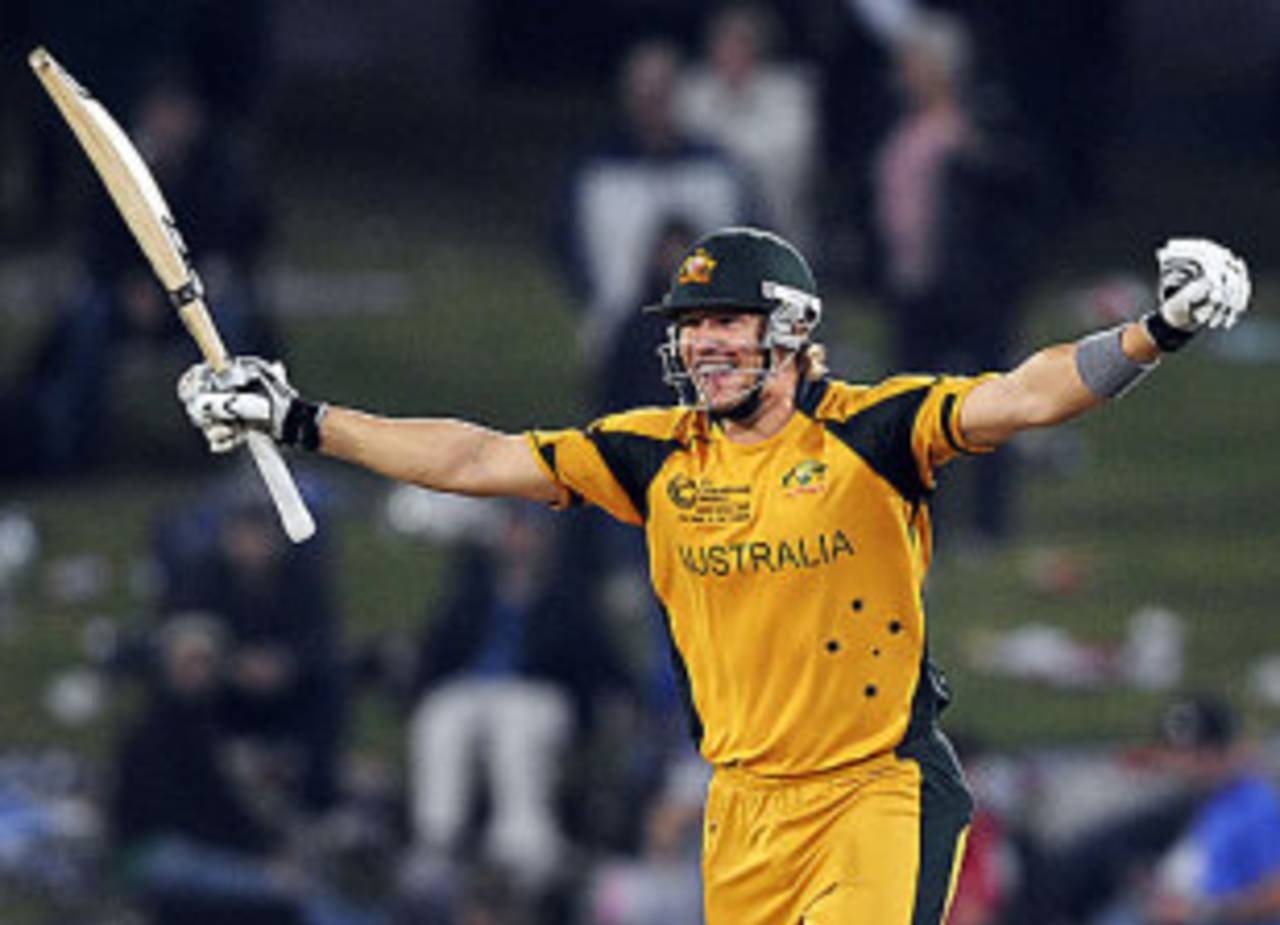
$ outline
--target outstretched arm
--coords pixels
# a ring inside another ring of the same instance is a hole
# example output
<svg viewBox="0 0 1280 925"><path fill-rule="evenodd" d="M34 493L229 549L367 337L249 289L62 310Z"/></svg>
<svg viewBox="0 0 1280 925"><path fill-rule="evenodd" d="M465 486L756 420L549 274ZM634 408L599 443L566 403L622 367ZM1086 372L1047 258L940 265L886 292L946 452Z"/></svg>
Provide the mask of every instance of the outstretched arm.
<svg viewBox="0 0 1280 925"><path fill-rule="evenodd" d="M551 503L557 498L557 489L536 462L530 445L523 436L503 433L457 419L396 419L377 416L346 408L330 407L320 420L320 452L364 467L388 477L441 491L478 496L510 496Z"/></svg>
<svg viewBox="0 0 1280 925"><path fill-rule="evenodd" d="M972 443L997 447L1022 430L1059 424L1103 404L1107 397L1092 390L1081 376L1079 360L1080 343L1056 344L1037 352L1007 374L981 384L968 395L960 409L959 423L965 438ZM1158 362L1160 351L1142 323L1126 324L1116 335L1123 355L1138 367L1149 367Z"/></svg>
<svg viewBox="0 0 1280 925"><path fill-rule="evenodd" d="M1040 350L1010 372L982 383L967 396L960 410L959 425L967 441L988 446L1000 445L1022 430L1058 424L1090 410L1123 393L1156 366L1162 354L1180 349L1203 327L1230 328L1247 308L1252 289L1244 263L1227 249L1203 239L1180 239L1169 242L1159 253L1161 305L1144 319L1086 337L1076 343L1060 344Z"/></svg>
<svg viewBox="0 0 1280 925"><path fill-rule="evenodd" d="M348 408L314 404L300 397L288 380L282 365L253 357L235 357L224 372L216 373L206 364L196 364L179 380L178 393L192 422L203 431L214 452L226 452L241 443L249 430L265 431L281 444L317 451L364 467L385 476L436 490L476 496L507 496L552 503L560 496L557 488L535 459L533 449L523 436L503 433L460 420L441 418L402 419L375 415Z"/></svg>

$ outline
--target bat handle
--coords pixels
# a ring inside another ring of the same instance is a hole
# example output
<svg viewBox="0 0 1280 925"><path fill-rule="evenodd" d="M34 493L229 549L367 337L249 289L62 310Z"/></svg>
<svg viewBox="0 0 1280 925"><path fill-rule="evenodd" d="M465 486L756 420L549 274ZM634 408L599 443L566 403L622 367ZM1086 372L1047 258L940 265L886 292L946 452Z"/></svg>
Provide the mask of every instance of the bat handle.
<svg viewBox="0 0 1280 925"><path fill-rule="evenodd" d="M261 432L251 431L247 435L247 443L260 474L264 481L288 537L295 543L300 543L310 538L316 531L316 525L283 459L271 438ZM228 353L202 299L195 299L180 307L179 313L188 330L197 343L201 352L215 370L225 369L228 363Z"/></svg>
<svg viewBox="0 0 1280 925"><path fill-rule="evenodd" d="M253 458L278 513L285 532L294 543L300 543L308 539L315 533L316 527L314 520L301 496L296 484L277 448L271 438L261 432L251 431L247 434L247 443Z"/></svg>

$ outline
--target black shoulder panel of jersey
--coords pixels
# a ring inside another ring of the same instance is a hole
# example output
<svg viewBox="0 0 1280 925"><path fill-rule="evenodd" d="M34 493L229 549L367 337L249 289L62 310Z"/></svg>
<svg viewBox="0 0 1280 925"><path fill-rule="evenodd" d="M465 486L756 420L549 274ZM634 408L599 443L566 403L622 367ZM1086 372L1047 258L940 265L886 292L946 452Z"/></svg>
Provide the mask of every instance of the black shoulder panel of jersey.
<svg viewBox="0 0 1280 925"><path fill-rule="evenodd" d="M617 430L591 428L586 432L611 472L643 519L648 519L647 489L666 460L681 444L673 439L663 439Z"/></svg>
<svg viewBox="0 0 1280 925"><path fill-rule="evenodd" d="M558 472L556 461L556 447L554 443L537 443L537 451L549 469L554 473ZM569 491L569 507L576 507L580 505L582 501L581 497L577 492Z"/></svg>
<svg viewBox="0 0 1280 925"><path fill-rule="evenodd" d="M549 469L553 472L558 472L556 464L556 449L554 443L543 443L539 442L537 445L538 452Z"/></svg>
<svg viewBox="0 0 1280 925"><path fill-rule="evenodd" d="M955 394L947 394L943 400L940 413L945 437L952 448L961 453L970 453L971 451L965 449L957 439L952 426L952 420L956 399Z"/></svg>
<svg viewBox="0 0 1280 925"><path fill-rule="evenodd" d="M797 388L796 397L796 408L807 416L813 417L819 405L826 394L831 383L826 378L812 381L802 379Z"/></svg>
<svg viewBox="0 0 1280 925"><path fill-rule="evenodd" d="M856 453L877 473L884 478L912 505L927 497L928 491L921 478L912 447L912 434L917 414L929 391L928 385L905 391L871 405L843 420L824 420L825 426Z"/></svg>

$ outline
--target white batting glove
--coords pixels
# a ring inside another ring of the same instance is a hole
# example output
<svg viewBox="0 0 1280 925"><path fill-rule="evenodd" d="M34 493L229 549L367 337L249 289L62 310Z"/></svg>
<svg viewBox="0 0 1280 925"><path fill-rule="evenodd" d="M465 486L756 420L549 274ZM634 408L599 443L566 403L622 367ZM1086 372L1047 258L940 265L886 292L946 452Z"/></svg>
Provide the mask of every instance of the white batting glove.
<svg viewBox="0 0 1280 925"><path fill-rule="evenodd" d="M188 369L179 380L177 392L191 422L202 431L213 452L227 452L241 445L250 429L267 433L280 443L295 444L300 442L296 421L291 421L290 410L298 400L298 392L289 384L283 364L251 356L232 358L224 370L216 373L208 363L197 364Z"/></svg>
<svg viewBox="0 0 1280 925"><path fill-rule="evenodd" d="M1160 305L1153 316L1148 316L1148 329L1162 350L1177 350L1201 327L1231 329L1248 307L1251 295L1251 284L1246 263L1227 248L1206 239L1170 239L1157 253Z"/></svg>

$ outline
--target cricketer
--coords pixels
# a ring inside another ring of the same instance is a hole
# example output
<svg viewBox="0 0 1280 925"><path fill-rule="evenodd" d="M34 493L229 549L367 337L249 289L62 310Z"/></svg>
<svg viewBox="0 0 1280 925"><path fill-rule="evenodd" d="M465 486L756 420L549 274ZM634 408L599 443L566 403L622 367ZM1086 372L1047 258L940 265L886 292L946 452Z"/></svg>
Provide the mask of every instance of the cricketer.
<svg viewBox="0 0 1280 925"><path fill-rule="evenodd" d="M202 363L185 373L177 390L190 418L217 452L232 449L254 431L431 489L481 496L515 496L565 508L588 502L645 531L653 585L668 622L677 669L700 753L715 767L705 812L703 854L706 921L712 925L940 925L946 912L973 806L963 774L937 722L950 694L929 657L921 589L930 560L929 502L938 469L958 456L985 453L1027 429L1056 425L1105 404L1134 386L1204 328L1229 328L1248 307L1251 283L1243 260L1205 239L1175 239L1159 250L1159 306L1145 317L1040 350L1011 370L976 376L900 375L869 386L832 378L813 336L823 309L813 275L801 254L774 233L729 227L698 240L681 262L657 311L670 322L662 355L666 377L682 394L681 404L610 415L581 428L507 434L451 418L394 419L301 398L278 363L238 356L221 373Z"/></svg>

